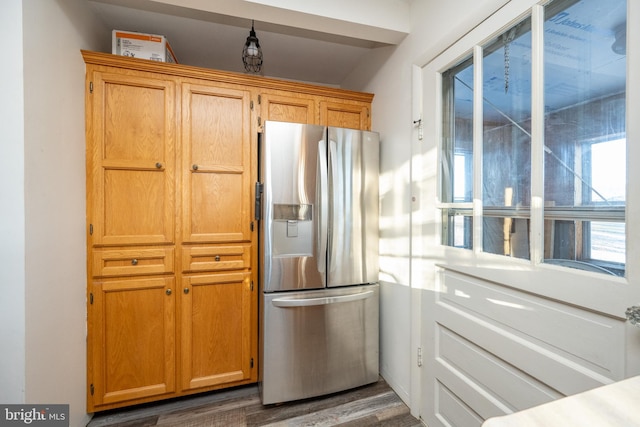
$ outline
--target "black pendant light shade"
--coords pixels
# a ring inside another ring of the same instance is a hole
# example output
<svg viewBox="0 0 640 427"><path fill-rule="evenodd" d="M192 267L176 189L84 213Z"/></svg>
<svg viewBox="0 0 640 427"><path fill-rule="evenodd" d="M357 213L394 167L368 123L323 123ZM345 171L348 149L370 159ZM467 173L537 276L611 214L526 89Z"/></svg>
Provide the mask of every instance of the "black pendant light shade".
<svg viewBox="0 0 640 427"><path fill-rule="evenodd" d="M262 51L258 39L254 30L254 24L252 20L252 25L250 33L246 40L242 53L242 58L244 67L247 72L260 73L263 61Z"/></svg>

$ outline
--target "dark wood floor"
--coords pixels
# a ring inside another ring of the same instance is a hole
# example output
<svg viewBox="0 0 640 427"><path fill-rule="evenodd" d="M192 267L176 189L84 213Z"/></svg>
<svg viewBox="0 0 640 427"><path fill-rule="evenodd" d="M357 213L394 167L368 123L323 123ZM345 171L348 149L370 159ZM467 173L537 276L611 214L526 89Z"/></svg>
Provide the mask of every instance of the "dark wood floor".
<svg viewBox="0 0 640 427"><path fill-rule="evenodd" d="M376 383L351 390L322 397L275 405L262 406L257 386L250 386L174 400L159 404L149 405L97 414L87 426L91 427L115 427L170 426L174 427L291 426L334 426L351 427L374 426L405 427L417 427L422 426L421 422L409 414L408 408L382 378Z"/></svg>

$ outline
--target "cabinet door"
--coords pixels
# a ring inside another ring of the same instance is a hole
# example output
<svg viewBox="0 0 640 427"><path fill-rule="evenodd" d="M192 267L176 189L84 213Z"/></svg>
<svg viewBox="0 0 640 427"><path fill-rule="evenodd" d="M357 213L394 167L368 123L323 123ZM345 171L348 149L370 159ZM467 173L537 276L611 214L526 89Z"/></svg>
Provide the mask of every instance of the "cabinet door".
<svg viewBox="0 0 640 427"><path fill-rule="evenodd" d="M90 388L93 392L93 405L103 405L175 392L175 311L174 278L158 278L132 279L94 282L92 296L93 302L89 307L89 324L92 372Z"/></svg>
<svg viewBox="0 0 640 427"><path fill-rule="evenodd" d="M175 169L175 85L173 81L96 72L93 76L93 93L89 95L92 112L88 134L88 202L89 220L93 226L92 243L96 245L112 245L174 243L175 211L174 195Z"/></svg>
<svg viewBox="0 0 640 427"><path fill-rule="evenodd" d="M181 296L182 319L181 324L182 374L183 378L182 385L183 389L191 389L246 380L251 377L252 358L251 353L251 338L257 336L251 321L251 305L250 272L238 272L234 273L183 277L183 288Z"/></svg>
<svg viewBox="0 0 640 427"><path fill-rule="evenodd" d="M260 113L262 120L282 121L306 124L317 124L317 120L315 111L315 98L310 98L296 97L292 95L263 93L261 94Z"/></svg>
<svg viewBox="0 0 640 427"><path fill-rule="evenodd" d="M250 241L251 209L252 205L251 182L252 141L250 99L250 91L198 85L185 83L182 90L182 133L183 155L182 171L183 183L183 228L182 242L213 242Z"/></svg>
<svg viewBox="0 0 640 427"><path fill-rule="evenodd" d="M370 123L369 106L361 103L347 103L327 101L320 101L320 125L339 127L363 130L370 130Z"/></svg>

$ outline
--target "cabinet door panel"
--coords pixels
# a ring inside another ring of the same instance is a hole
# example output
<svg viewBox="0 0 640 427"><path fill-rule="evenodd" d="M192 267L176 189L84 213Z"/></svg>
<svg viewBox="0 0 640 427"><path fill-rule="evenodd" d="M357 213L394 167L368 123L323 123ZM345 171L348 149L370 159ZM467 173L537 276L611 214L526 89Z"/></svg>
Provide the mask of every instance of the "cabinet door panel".
<svg viewBox="0 0 640 427"><path fill-rule="evenodd" d="M166 190L166 179L164 172L152 170L148 171L138 170L104 169L102 206L104 214L102 243L146 243L170 241L172 232L165 229L166 223L173 220L168 218L164 209L167 197Z"/></svg>
<svg viewBox="0 0 640 427"><path fill-rule="evenodd" d="M175 298L173 291L175 280L171 278L150 278L146 279L106 281L94 283L94 299L91 316L93 336L92 343L94 382L94 405L105 404L175 392Z"/></svg>
<svg viewBox="0 0 640 427"><path fill-rule="evenodd" d="M263 120L281 121L308 124L317 124L317 119L315 113L315 98L304 98L279 94L262 94L261 107L261 116Z"/></svg>
<svg viewBox="0 0 640 427"><path fill-rule="evenodd" d="M88 190L91 216L90 220L94 227L92 238L95 245L112 245L162 243L174 243L175 125L175 87L174 82L105 73L94 73L94 91L90 98L93 112L90 132L92 136L88 151Z"/></svg>
<svg viewBox="0 0 640 427"><path fill-rule="evenodd" d="M243 186L243 177L239 174L210 171L201 171L191 174L190 227L190 238L184 240L193 241L209 240L214 241L238 241L245 240L244 227L250 220L246 211L246 190Z"/></svg>
<svg viewBox="0 0 640 427"><path fill-rule="evenodd" d="M320 104L320 125L365 130L370 130L369 117L369 110L367 105L361 104L353 104L334 102L322 101Z"/></svg>
<svg viewBox="0 0 640 427"><path fill-rule="evenodd" d="M182 388L187 389L210 386L249 379L251 374L251 305L250 272L241 273L215 274L203 276L183 276L182 309L182 367L183 375Z"/></svg>
<svg viewBox="0 0 640 427"><path fill-rule="evenodd" d="M248 91L195 85L184 83L183 88L182 113L183 117L183 153L183 242L211 242L250 241L251 207L251 198L247 191L251 189L251 148L250 95Z"/></svg>

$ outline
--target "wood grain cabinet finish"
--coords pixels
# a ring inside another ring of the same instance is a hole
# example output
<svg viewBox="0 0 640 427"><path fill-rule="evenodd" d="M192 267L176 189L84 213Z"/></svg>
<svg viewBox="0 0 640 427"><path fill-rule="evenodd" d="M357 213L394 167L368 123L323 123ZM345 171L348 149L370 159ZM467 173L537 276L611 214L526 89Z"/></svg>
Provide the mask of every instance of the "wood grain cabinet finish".
<svg viewBox="0 0 640 427"><path fill-rule="evenodd" d="M290 93L280 91L275 93L271 92L262 92L260 95L260 108L261 116L263 120L281 121L306 124L317 124L318 120L316 113L316 98L308 96L302 96Z"/></svg>
<svg viewBox="0 0 640 427"><path fill-rule="evenodd" d="M92 212L93 223L92 244L97 245L164 244L174 243L175 169L176 128L175 82L161 78L149 78L105 72L93 75L92 90L91 105L92 116L88 122L88 129L91 134L91 143L87 148L91 189L88 197Z"/></svg>
<svg viewBox="0 0 640 427"><path fill-rule="evenodd" d="M334 125L370 129L370 106L373 95L254 76L82 51L86 66L87 209L87 296L88 304L87 371L87 410L92 412L257 382L258 374L257 226L254 209L254 185L257 180L258 135L265 120Z"/></svg>
<svg viewBox="0 0 640 427"><path fill-rule="evenodd" d="M252 153L251 116L251 91L185 83L182 87L182 135L183 151L182 170L183 242L208 242L251 241L251 217L253 200L250 196L252 181L251 157Z"/></svg>
<svg viewBox="0 0 640 427"><path fill-rule="evenodd" d="M185 245L182 249L182 264L183 272L187 273L200 272L212 272L247 269L251 268L251 244L237 245Z"/></svg>
<svg viewBox="0 0 640 427"><path fill-rule="evenodd" d="M176 378L175 279L171 277L150 277L138 279L119 279L107 281L95 281L92 286L92 304L89 315L91 355L89 359L91 383L90 387L91 403L94 408L130 401L166 396L176 391Z"/></svg>
<svg viewBox="0 0 640 427"><path fill-rule="evenodd" d="M327 126L366 130L370 130L370 106L363 103L354 103L340 102L333 100L324 100L320 102L320 124Z"/></svg>
<svg viewBox="0 0 640 427"><path fill-rule="evenodd" d="M250 272L234 272L234 273L188 276L183 279L182 300L182 340L181 344L182 354L182 389L195 389L250 380L254 363L254 359L251 353L251 295Z"/></svg>

